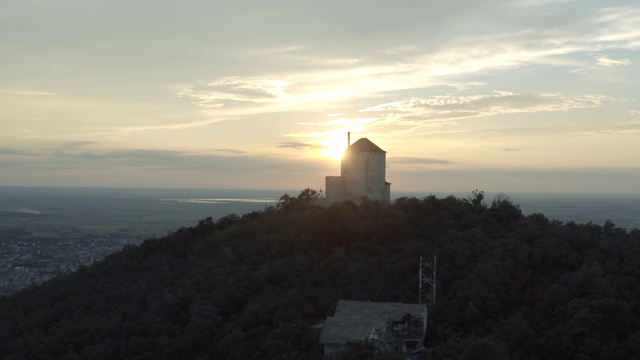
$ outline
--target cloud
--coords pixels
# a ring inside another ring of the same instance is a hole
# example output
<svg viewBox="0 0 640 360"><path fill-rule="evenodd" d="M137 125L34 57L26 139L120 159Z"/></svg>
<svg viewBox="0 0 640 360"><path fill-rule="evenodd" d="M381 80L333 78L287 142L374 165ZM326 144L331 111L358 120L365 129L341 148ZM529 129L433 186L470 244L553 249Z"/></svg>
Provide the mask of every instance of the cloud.
<svg viewBox="0 0 640 360"><path fill-rule="evenodd" d="M214 110L229 107L248 112L251 107L263 111L325 109L342 111L339 105L351 100L388 96L397 92L446 86L461 91L486 85L485 81L459 81L464 76L482 76L508 69L537 65L553 66L580 73L588 65L575 59L575 55L619 49L634 49L640 46L640 10L620 8L600 10L581 10L580 14L548 28L538 29L536 24L522 30L507 30L499 34L465 34L449 41L446 47L435 47L430 43L399 44L382 42L378 48L358 48L358 52L335 55L327 54L323 61L337 66L299 66L300 58L313 57L307 53L312 50L299 46L268 53L270 60L281 65L278 69L271 69L258 76L228 76L183 86L178 92L178 96L187 99L197 106ZM600 66L631 65L631 59L598 56L596 60ZM530 1L528 6L542 6L563 1Z"/></svg>
<svg viewBox="0 0 640 360"><path fill-rule="evenodd" d="M258 172L262 171L275 172L298 171L316 171L320 169L331 169L328 164L318 159L297 159L269 156L253 156L247 155L227 156L169 150L141 149L133 149L129 150L123 150L99 152L56 152L45 162L47 167L56 168L117 168L121 167L151 170L191 171L234 172Z"/></svg>
<svg viewBox="0 0 640 360"><path fill-rule="evenodd" d="M284 148L303 149L314 149L325 148L321 145L308 143L298 142L284 142L286 143L281 143L277 146L280 148Z"/></svg>
<svg viewBox="0 0 640 360"><path fill-rule="evenodd" d="M177 95L200 107L212 110L232 108L240 115L289 110L344 111L343 104L351 100L365 100L403 94L410 90L440 87L450 87L462 91L486 85L487 82L463 78L470 76L487 76L503 70L539 65L579 73L590 66L575 56L621 49L637 49L640 45L640 10L633 7L598 9L585 7L574 13L575 5L568 1L542 0L531 0L526 2L511 2L508 7L515 17L497 32L487 31L453 33L444 46L429 41L403 40L381 38L374 46L368 43L355 48L340 48L333 51L322 46L283 45L255 50L240 50L228 56L244 60L262 58L269 62L258 75L244 76L238 73L184 85L178 90ZM523 4L529 7L557 6L571 15L562 17L547 14L541 19L532 19L527 9L517 8ZM631 59L598 56L598 65L607 66L630 65ZM504 11L504 4L496 2L487 6ZM489 15L482 13L476 21L483 25ZM494 29L488 24L481 29Z"/></svg>
<svg viewBox="0 0 640 360"><path fill-rule="evenodd" d="M628 129L606 129L595 131L583 131L578 134L586 136L603 136L620 135L624 135L635 134L640 133L640 128L630 128Z"/></svg>
<svg viewBox="0 0 640 360"><path fill-rule="evenodd" d="M201 107L210 108L247 104L274 103L290 96L285 90L288 85L287 81L268 79L232 77L229 77L210 82L201 82L191 85L185 86L178 92L178 96L190 99L192 103Z"/></svg>
<svg viewBox="0 0 640 360"><path fill-rule="evenodd" d="M503 148L502 151L509 152L515 152L520 151L520 149L514 148Z"/></svg>
<svg viewBox="0 0 640 360"><path fill-rule="evenodd" d="M583 192L594 193L637 193L637 184L640 179L640 167L594 167L586 168L582 167L540 168L466 168L462 169L442 168L416 168L395 169L391 177L394 184L402 184L405 188L424 189L426 183L428 191L468 191L475 188L484 190L488 192L515 192L546 193L550 192L577 193Z"/></svg>
<svg viewBox="0 0 640 360"><path fill-rule="evenodd" d="M572 0L518 0L514 2L509 3L513 6L526 7L538 7L545 6L549 4L560 3L566 3Z"/></svg>
<svg viewBox="0 0 640 360"><path fill-rule="evenodd" d="M451 87L452 87L457 90L460 91L482 86L487 84L484 82L467 82L463 83L449 83L445 85Z"/></svg>
<svg viewBox="0 0 640 360"><path fill-rule="evenodd" d="M593 32L594 37L592 41L602 45L603 48L637 49L640 36L640 29L638 26L640 23L640 8L634 7L621 7L610 7L598 10L593 18L590 19L590 22L598 25L597 30Z"/></svg>
<svg viewBox="0 0 640 360"><path fill-rule="evenodd" d="M639 178L640 174L640 168L634 167L569 167L547 168L521 167L523 168L478 168L456 169L443 169L415 170L427 174L447 178L462 178L460 177L475 178L492 177L532 179L553 179L581 181L587 179L602 178L600 179L613 178L620 176L629 176L629 180ZM413 170L407 170L407 172L413 172Z"/></svg>
<svg viewBox="0 0 640 360"><path fill-rule="evenodd" d="M451 161L436 159L429 158L413 157L390 157L387 161L391 164L452 164Z"/></svg>
<svg viewBox="0 0 640 360"><path fill-rule="evenodd" d="M317 122L301 122L300 125L308 125L312 126L340 128L347 129L351 129L354 131L359 131L363 130L370 124L376 121L376 118L351 117L349 118L341 117L325 121Z"/></svg>
<svg viewBox="0 0 640 360"><path fill-rule="evenodd" d="M0 156L25 156L23 155L32 156L37 154L33 154L35 153L9 148L0 148Z"/></svg>
<svg viewBox="0 0 640 360"><path fill-rule="evenodd" d="M596 59L598 65L607 67L622 66L627 66L631 64L631 60L628 58L616 59L605 56L597 56Z"/></svg>
<svg viewBox="0 0 640 360"><path fill-rule="evenodd" d="M58 95L57 93L29 90L18 90L0 89L0 93L4 93L23 96L54 96Z"/></svg>
<svg viewBox="0 0 640 360"><path fill-rule="evenodd" d="M433 121L448 122L454 119L460 119L503 114L544 112L553 111L567 111L575 109L600 107L607 98L599 95L585 95L578 97L567 97L560 94L551 93L534 95L526 94L521 94L505 91L497 91L492 94L465 96L441 95L430 98L415 98L382 104L362 109L361 112L376 112L385 117L400 118L412 118L406 121L414 122L418 119Z"/></svg>
<svg viewBox="0 0 640 360"><path fill-rule="evenodd" d="M114 131L123 134L127 134L135 132L152 131L160 131L181 130L204 126L211 124L220 122L227 119L223 117L214 117L216 118L206 120L175 123L155 125L140 125L105 128L102 130L111 132Z"/></svg>
<svg viewBox="0 0 640 360"><path fill-rule="evenodd" d="M234 149L224 149L220 148L222 149L216 149L213 151L219 152L235 154L242 154L246 153L245 151Z"/></svg>
<svg viewBox="0 0 640 360"><path fill-rule="evenodd" d="M4 145L23 143L49 145L61 139L92 139L104 141L120 137L119 146L181 148L187 145L203 153L171 152L165 154L101 152L97 143L70 142L41 166L133 167L228 169L230 160L262 169L259 160L275 166L307 166L294 161L267 156L256 158L234 149L212 149L260 123L268 131L235 140L254 144L247 147L297 155L321 153L311 149L334 133L347 132L403 145L407 155L419 156L424 136L435 139L428 131L439 130L450 133L427 147L456 145L470 138L491 142L498 134L502 142L492 142L504 157L513 162L513 145L531 150L525 139L547 132L559 137L570 131L596 131L621 123L625 109L635 106L633 98L614 103L599 93L620 97L632 92L640 46L640 6L625 0L605 4L588 1L536 0L436 2L392 2L364 8L357 2L331 0L298 4L290 1L274 3L225 2L225 11L215 11L216 2L199 2L193 6L131 6L111 1L99 14L88 1L79 11L64 11L67 5L42 2L38 9L15 5L24 16L6 16L8 30L22 35L8 39L0 97L5 117L38 117L39 124L0 120L0 134L11 141ZM436 159L399 158L397 164L429 164ZM245 120L234 129L231 124L207 125L236 118ZM4 163L24 161L23 157L5 155ZM631 83L610 84L614 74ZM64 93L64 99L53 92L39 91L50 89ZM74 28L84 28L83 34L72 34ZM219 29L233 29L222 37ZM591 151L587 140L582 153ZM611 148L623 145L612 139ZM77 56L78 45L83 49L83 56ZM540 116L518 115L551 112ZM491 93L496 88L511 91ZM455 157L460 165L464 156Z"/></svg>
<svg viewBox="0 0 640 360"><path fill-rule="evenodd" d="M67 142L62 145L62 148L67 149L74 149L84 147L88 145L92 145L100 143L96 141L69 141L71 142Z"/></svg>

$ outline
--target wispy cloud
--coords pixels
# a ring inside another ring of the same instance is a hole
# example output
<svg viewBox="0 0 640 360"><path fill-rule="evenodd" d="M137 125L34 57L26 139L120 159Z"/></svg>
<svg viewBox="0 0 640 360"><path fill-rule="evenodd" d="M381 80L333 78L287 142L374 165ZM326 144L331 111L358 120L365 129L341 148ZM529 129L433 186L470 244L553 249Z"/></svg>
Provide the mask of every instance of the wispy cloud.
<svg viewBox="0 0 640 360"><path fill-rule="evenodd" d="M466 168L462 169L445 167L437 168L422 168L418 167L399 169L395 171L395 181L413 182L420 187L420 181L426 177L430 179L430 189L437 188L447 191L457 190L462 191L469 191L469 179L473 179L473 186L492 192L523 192L521 185L526 184L525 192L553 192L563 189L563 193L595 192L623 192L634 193L637 188L637 182L640 178L640 169L636 167L603 167L565 167L543 168L529 167L511 168Z"/></svg>
<svg viewBox="0 0 640 360"><path fill-rule="evenodd" d="M599 10L591 21L594 24L599 25L598 29L591 35L595 35L592 41L602 45L603 48L612 48L637 49L640 44L640 12L640 8L636 7L611 7Z"/></svg>
<svg viewBox="0 0 640 360"><path fill-rule="evenodd" d="M363 112L376 112L385 117L392 117L397 119L408 118L413 122L419 119L433 121L452 121L450 120L503 114L544 112L553 111L567 111L580 108L600 107L607 97L596 95L586 95L578 97L567 97L560 94L541 94L535 95L521 94L505 91L497 91L492 94L467 96L442 95L431 98L413 98L401 101L386 103L359 110Z"/></svg>
<svg viewBox="0 0 640 360"><path fill-rule="evenodd" d="M245 151L234 149L226 149L223 148L219 149L215 149L214 151L218 152L234 154L242 154L246 153Z"/></svg>
<svg viewBox="0 0 640 360"><path fill-rule="evenodd" d="M237 110L239 114L255 106L262 111L325 109L331 105L336 111L346 100L367 99L386 96L394 92L448 86L460 91L486 85L485 81L460 81L461 76L486 75L492 72L534 65L554 66L569 71L588 65L575 60L575 54L603 53L612 50L640 48L640 8L609 8L601 10L585 10L578 16L571 18L568 24L547 29L534 27L504 32L500 34L465 34L452 39L446 48L435 47L430 43L399 44L381 43L382 49L359 49L359 56L327 56L321 61L312 60L318 55L308 55L310 50L304 47L293 47L269 52L272 62L281 61L280 70L257 76L228 76L208 81L202 81L184 86L178 91L178 95L201 107L214 110L227 107L242 108ZM631 59L599 55L596 60L600 66L631 65ZM527 1L527 6L541 6L564 1ZM310 66L315 62L325 63L331 66ZM304 68L300 66L300 59L306 59Z"/></svg>
<svg viewBox="0 0 640 360"><path fill-rule="evenodd" d="M628 58L615 59L607 56L602 55L600 56L596 56L595 58L598 65L607 67L622 66L626 66L631 65L632 61Z"/></svg>
<svg viewBox="0 0 640 360"><path fill-rule="evenodd" d="M208 82L201 82L191 85L185 86L178 92L178 96L188 98L196 105L207 108L216 108L226 106L240 105L250 103L258 104L265 103L275 103L291 96L285 92L288 85L287 81L269 79L232 77L228 77L216 81Z"/></svg>
<svg viewBox="0 0 640 360"><path fill-rule="evenodd" d="M8 94L24 96L54 96L59 95L56 93L49 92L30 90L20 90L4 89L0 89L0 93L4 93Z"/></svg>
<svg viewBox="0 0 640 360"><path fill-rule="evenodd" d="M90 169L85 176L105 168L106 178L122 178L113 168L136 173L146 171L176 170L176 178L183 177L179 170L239 172L243 178L254 167L266 175L273 169L312 169L301 157L318 157L346 145L346 132L351 130L353 139L367 136L387 150L396 170L435 168L439 169L520 165L516 156L526 154L531 166L609 163L640 164L632 151L639 138L636 85L640 44L640 4L627 0L488 0L379 2L370 7L353 0L253 2L225 0L225 11L218 11L219 1L197 1L186 7L177 2L163 1L164 6L132 6L123 1L103 2L97 12L96 2L40 1L37 8L7 1L3 29L21 35L4 40L0 89L0 166L56 168L58 174L72 174L64 169ZM154 149L190 149L185 151L137 149L115 150L138 147ZM187 184L194 178L215 178L190 176L180 180ZM3 181L10 172L0 171ZM69 33L80 26L82 33Z"/></svg>
<svg viewBox="0 0 640 360"><path fill-rule="evenodd" d="M324 147L321 145L308 143L293 141L295 142L289 142L281 143L277 146L280 148L284 148L303 149L319 149Z"/></svg>
<svg viewBox="0 0 640 360"><path fill-rule="evenodd" d="M414 157L390 157L387 161L391 164L451 164L452 162L447 160L435 159L430 158Z"/></svg>
<svg viewBox="0 0 640 360"><path fill-rule="evenodd" d="M355 117L349 118L341 117L325 121L310 123L312 122L303 122L299 124L303 125L307 125L325 127L336 127L352 129L356 130L360 129L364 129L367 125L375 121L376 118Z"/></svg>
<svg viewBox="0 0 640 360"><path fill-rule="evenodd" d="M0 156L30 156L37 155L33 153L28 151L10 148L0 148Z"/></svg>
<svg viewBox="0 0 640 360"><path fill-rule="evenodd" d="M512 1L510 4L514 6L527 7L538 7L556 3L566 3L572 0L515 0L517 1Z"/></svg>
<svg viewBox="0 0 640 360"><path fill-rule="evenodd" d="M450 83L446 85L460 91L465 90L469 90L469 89L478 87L482 86L486 84L485 82L467 82L463 83Z"/></svg>
<svg viewBox="0 0 640 360"><path fill-rule="evenodd" d="M290 171L294 169L298 171L318 171L318 169L329 169L328 165L320 160L296 159L268 156L234 155L229 156L197 153L183 151L148 149L132 149L126 150L95 152L79 152L59 151L54 153L40 165L50 168L68 169L94 167L105 169L110 168L130 168L143 169L152 171L159 170L186 171L212 171L219 172L232 171L245 172L268 171Z"/></svg>
<svg viewBox="0 0 640 360"><path fill-rule="evenodd" d="M636 134L640 133L640 128L629 128L625 129L619 128L621 129L604 129L596 131L585 131L579 132L579 135L586 136L612 136L627 135Z"/></svg>
<svg viewBox="0 0 640 360"><path fill-rule="evenodd" d="M151 131L166 131L187 129L191 128L204 126L223 121L227 118L221 117L214 117L210 119L195 121L189 121L155 125L138 125L115 127L103 128L102 131L108 133L115 133L127 134L136 132Z"/></svg>
<svg viewBox="0 0 640 360"><path fill-rule="evenodd" d="M85 147L85 146L99 144L99 142L93 141L69 141L71 142L67 142L62 145L62 148L67 149L75 149Z"/></svg>

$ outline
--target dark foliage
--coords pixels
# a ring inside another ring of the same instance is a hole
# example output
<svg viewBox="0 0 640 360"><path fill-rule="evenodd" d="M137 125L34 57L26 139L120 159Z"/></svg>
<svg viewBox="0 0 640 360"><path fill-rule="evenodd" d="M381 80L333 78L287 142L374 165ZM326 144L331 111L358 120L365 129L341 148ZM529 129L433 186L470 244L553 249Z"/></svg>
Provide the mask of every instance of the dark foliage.
<svg viewBox="0 0 640 360"><path fill-rule="evenodd" d="M438 254L438 303L430 309L427 343L433 359L633 359L640 355L640 231L619 229L609 221L603 225L551 222L540 213L524 217L518 206L502 195L485 205L483 192L474 191L470 200L452 197L400 198L389 208L373 202L335 204L326 208L317 206L317 192L306 190L296 197L284 196L278 206L241 216L232 215L217 220L203 219L195 227L183 228L161 239L150 239L139 246L129 246L100 262L0 300L0 358L13 359L320 359L322 355L313 325L331 314L338 299L416 302L418 256ZM365 345L347 351L344 359L370 359L393 358Z"/></svg>

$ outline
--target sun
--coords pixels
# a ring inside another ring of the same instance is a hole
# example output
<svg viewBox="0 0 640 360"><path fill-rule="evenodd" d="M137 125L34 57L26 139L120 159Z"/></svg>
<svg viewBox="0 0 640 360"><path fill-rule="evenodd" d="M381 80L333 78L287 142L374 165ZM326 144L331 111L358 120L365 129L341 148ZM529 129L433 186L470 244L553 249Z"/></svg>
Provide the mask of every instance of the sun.
<svg viewBox="0 0 640 360"><path fill-rule="evenodd" d="M335 160L341 160L343 153L346 148L346 142L344 138L333 137L329 138L322 142L323 147L322 154Z"/></svg>

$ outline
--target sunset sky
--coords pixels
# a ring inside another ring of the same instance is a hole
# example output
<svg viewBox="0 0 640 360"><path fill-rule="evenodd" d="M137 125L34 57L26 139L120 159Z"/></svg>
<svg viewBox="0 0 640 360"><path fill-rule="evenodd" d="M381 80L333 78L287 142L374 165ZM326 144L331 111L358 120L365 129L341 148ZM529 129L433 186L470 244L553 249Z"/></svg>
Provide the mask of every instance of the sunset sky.
<svg viewBox="0 0 640 360"><path fill-rule="evenodd" d="M346 146L348 130L353 141L365 136L387 152L387 177L393 191L471 191L475 189L509 192L637 192L640 187L640 3L633 1L496 0L492 1L218 0L4 0L0 2L0 185L274 189L322 189L326 175L339 175L339 161L332 157Z"/></svg>

